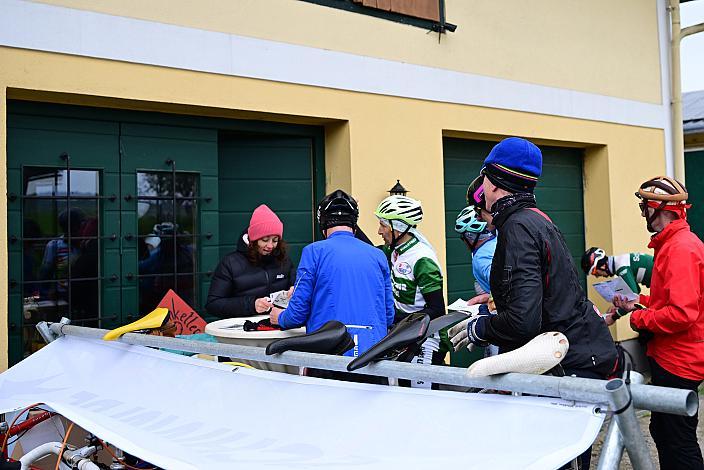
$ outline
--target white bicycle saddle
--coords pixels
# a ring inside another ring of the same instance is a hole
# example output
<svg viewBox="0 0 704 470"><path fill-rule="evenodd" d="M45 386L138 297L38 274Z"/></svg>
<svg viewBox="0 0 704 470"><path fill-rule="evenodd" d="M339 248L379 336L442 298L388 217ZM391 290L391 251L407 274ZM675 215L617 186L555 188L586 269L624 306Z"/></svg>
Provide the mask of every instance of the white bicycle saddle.
<svg viewBox="0 0 704 470"><path fill-rule="evenodd" d="M466 373L470 376L479 377L511 372L533 374L541 374L555 367L566 355L569 348L569 342L563 333L555 332L546 332L537 336L523 346L515 350L482 359L470 365Z"/></svg>

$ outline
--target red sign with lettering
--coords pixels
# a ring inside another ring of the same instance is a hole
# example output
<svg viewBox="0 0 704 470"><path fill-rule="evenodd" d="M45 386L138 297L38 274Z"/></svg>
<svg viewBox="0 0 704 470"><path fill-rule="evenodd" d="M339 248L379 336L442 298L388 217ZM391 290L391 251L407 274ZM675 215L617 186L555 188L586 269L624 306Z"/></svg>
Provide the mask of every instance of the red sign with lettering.
<svg viewBox="0 0 704 470"><path fill-rule="evenodd" d="M158 307L169 308L171 319L176 325L176 335L187 335L199 333L203 333L205 329L206 323L200 315L171 289L169 290L159 303Z"/></svg>

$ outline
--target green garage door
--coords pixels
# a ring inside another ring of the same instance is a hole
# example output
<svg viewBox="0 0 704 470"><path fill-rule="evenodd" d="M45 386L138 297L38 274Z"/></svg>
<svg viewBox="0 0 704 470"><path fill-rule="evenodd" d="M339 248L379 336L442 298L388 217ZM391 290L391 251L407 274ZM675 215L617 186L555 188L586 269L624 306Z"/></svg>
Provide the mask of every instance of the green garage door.
<svg viewBox="0 0 704 470"><path fill-rule="evenodd" d="M697 151L687 151L685 154L685 163L686 185L689 195L689 201L693 203L692 207L688 212L688 220L692 229L700 238L704 240L704 149Z"/></svg>
<svg viewBox="0 0 704 470"><path fill-rule="evenodd" d="M220 257L235 249L238 237L248 225L253 210L260 204L266 204L280 217L284 225L284 236L294 262L298 262L302 249L316 238L313 209L321 195L315 195L313 138L307 137L285 136L255 136L230 133L221 133L219 146L220 240Z"/></svg>
<svg viewBox="0 0 704 470"><path fill-rule="evenodd" d="M266 203L282 217L294 260L298 260L303 246L315 239L314 202L322 196L324 176L321 129L312 127L177 116L30 103L12 102L8 114L8 163L9 319L8 324L10 364L14 364L43 345L34 328L39 320L57 321L64 315L77 324L111 329L151 310L169 289L173 289L208 320L204 308L211 275L222 255L232 250L256 205Z"/></svg>
<svg viewBox="0 0 704 470"><path fill-rule="evenodd" d="M474 296L474 281L471 268L471 255L454 230L455 217L466 204L466 190L468 185L475 176L479 174L482 164L495 142L475 141L445 138L443 142L444 166L447 278L448 304L459 298L468 299ZM585 248L584 229L582 169L582 154L581 150L542 146L543 161L543 173L535 192L539 207L560 227L577 265ZM586 280L579 269L583 287L586 287ZM453 357L453 363L459 363L457 358Z"/></svg>

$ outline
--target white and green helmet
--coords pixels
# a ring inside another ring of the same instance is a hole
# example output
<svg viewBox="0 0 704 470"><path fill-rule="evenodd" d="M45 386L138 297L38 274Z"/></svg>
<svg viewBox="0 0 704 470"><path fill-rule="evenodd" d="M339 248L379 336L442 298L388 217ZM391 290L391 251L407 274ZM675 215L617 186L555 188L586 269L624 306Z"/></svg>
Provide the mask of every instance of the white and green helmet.
<svg viewBox="0 0 704 470"><path fill-rule="evenodd" d="M479 234L485 231L487 226L486 222L478 218L474 206L467 206L458 215L456 219L455 230L457 233L462 234L467 232L472 233Z"/></svg>
<svg viewBox="0 0 704 470"><path fill-rule="evenodd" d="M421 202L409 197L398 195L393 195L384 199L378 206L374 213L377 218L389 221L392 226L394 221L401 221L409 227L415 227L423 220L423 212Z"/></svg>

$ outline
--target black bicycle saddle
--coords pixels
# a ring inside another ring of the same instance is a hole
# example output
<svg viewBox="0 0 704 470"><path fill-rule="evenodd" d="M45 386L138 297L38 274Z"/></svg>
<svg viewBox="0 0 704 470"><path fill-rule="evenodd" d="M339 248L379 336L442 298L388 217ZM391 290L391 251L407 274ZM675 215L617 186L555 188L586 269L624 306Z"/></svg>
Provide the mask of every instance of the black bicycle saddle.
<svg viewBox="0 0 704 470"><path fill-rule="evenodd" d="M409 315L398 323L394 329L371 348L349 363L347 367L347 371L353 371L363 367L370 363L400 355L410 347L419 345L426 337L430 320L429 314L415 313Z"/></svg>
<svg viewBox="0 0 704 470"><path fill-rule="evenodd" d="M354 347L354 342L343 323L334 320L326 322L320 329L312 333L301 336L279 339L268 344L265 351L267 355L278 354L287 351L295 351L325 354L338 355L343 353Z"/></svg>

